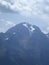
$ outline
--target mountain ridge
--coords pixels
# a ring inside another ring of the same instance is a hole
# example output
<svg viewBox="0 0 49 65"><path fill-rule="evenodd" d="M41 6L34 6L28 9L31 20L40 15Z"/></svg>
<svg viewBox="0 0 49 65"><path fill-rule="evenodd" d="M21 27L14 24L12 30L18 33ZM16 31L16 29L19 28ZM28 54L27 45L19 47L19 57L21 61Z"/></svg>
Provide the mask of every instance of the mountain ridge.
<svg viewBox="0 0 49 65"><path fill-rule="evenodd" d="M49 40L47 36L43 33L42 32L39 27L35 26L37 25L33 25L23 22L25 23L21 23L11 28L5 33L0 33L0 39L1 43L0 41L1 47L0 47L2 51L2 53L1 53L1 50L0 52L2 55L3 53L3 57L4 57L6 57L1 60L3 61L3 59L4 59L7 58L5 59L9 62L4 61L6 62L4 64L8 65L7 64L11 65L13 62L13 65L31 65L29 64L34 65L38 65L36 64L41 65L47 65L45 64L49 65ZM1 62L0 60L1 65L3 65Z"/></svg>

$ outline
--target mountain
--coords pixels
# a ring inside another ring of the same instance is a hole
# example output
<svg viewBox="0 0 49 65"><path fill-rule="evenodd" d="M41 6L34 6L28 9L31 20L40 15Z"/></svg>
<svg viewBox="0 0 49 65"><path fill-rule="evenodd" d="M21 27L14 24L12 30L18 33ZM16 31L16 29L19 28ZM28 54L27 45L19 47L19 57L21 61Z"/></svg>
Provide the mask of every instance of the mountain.
<svg viewBox="0 0 49 65"><path fill-rule="evenodd" d="M47 36L40 30L40 28L35 25L32 25L28 23L24 22L24 23L17 24L17 25L9 29L6 33L2 33L2 35L0 32L0 39L1 43L0 44L4 46L3 49L4 49L5 47L6 51L4 51L4 55L5 53L4 58L2 58L2 61L5 61L2 63L5 63L0 65L5 65L3 64L8 65L49 65L49 40Z"/></svg>

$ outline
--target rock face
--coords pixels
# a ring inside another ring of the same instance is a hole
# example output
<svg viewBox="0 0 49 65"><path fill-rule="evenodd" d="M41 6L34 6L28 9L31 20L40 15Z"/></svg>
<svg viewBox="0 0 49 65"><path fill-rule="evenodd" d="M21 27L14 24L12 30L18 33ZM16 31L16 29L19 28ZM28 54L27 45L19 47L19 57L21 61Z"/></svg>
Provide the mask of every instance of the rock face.
<svg viewBox="0 0 49 65"><path fill-rule="evenodd" d="M38 27L34 25L30 25L30 24L23 22L25 23L21 23L17 25L14 27L13 27L10 29L5 33L0 33L0 46L1 44L0 49L1 47L0 52L2 56L0 59L2 59L0 61L0 65L5 65L3 64L8 65L49 65L49 41L48 37L44 34L42 32ZM2 50L3 49L5 50Z"/></svg>

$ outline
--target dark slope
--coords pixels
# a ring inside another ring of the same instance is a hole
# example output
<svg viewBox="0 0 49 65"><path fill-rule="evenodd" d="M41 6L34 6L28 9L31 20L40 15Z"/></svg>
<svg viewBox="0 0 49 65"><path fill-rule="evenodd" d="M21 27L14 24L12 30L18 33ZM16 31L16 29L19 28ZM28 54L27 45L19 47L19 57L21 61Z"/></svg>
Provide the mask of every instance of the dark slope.
<svg viewBox="0 0 49 65"><path fill-rule="evenodd" d="M6 56L3 57L5 58L1 60L6 63L3 64L8 65L12 65L10 64L15 65L49 65L49 40L46 35L42 33L40 29L36 26L35 25L31 25L27 23L23 22L25 23L21 23L19 24L14 27L13 27L10 29L4 34L5 36L4 35L2 41L0 40L2 45L2 43L5 43L6 52L5 53ZM2 36L1 34L0 38ZM3 60L6 59L5 61Z"/></svg>

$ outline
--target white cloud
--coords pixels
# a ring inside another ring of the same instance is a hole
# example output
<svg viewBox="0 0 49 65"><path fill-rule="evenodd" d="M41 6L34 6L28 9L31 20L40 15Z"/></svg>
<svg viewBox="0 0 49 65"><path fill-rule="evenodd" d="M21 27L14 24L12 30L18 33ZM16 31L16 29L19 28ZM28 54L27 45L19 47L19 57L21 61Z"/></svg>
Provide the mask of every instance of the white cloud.
<svg viewBox="0 0 49 65"><path fill-rule="evenodd" d="M48 12L49 12L49 6L47 6L49 5L45 6L45 11Z"/></svg>
<svg viewBox="0 0 49 65"><path fill-rule="evenodd" d="M49 25L47 28L47 31L49 31Z"/></svg>
<svg viewBox="0 0 49 65"><path fill-rule="evenodd" d="M49 25L48 25L41 31L46 34L49 32Z"/></svg>
<svg viewBox="0 0 49 65"><path fill-rule="evenodd" d="M4 1L2 1L1 4L7 6L8 6L8 2Z"/></svg>
<svg viewBox="0 0 49 65"><path fill-rule="evenodd" d="M16 24L10 21L6 21L6 26L9 27L7 26L11 27L16 25Z"/></svg>
<svg viewBox="0 0 49 65"><path fill-rule="evenodd" d="M0 4L1 4L7 7L7 9L9 5L10 7L10 3L6 1L2 0L3 1L0 0Z"/></svg>
<svg viewBox="0 0 49 65"><path fill-rule="evenodd" d="M2 27L0 27L0 32L3 32L4 30L4 28Z"/></svg>
<svg viewBox="0 0 49 65"><path fill-rule="evenodd" d="M49 14L48 16L49 10L49 5L47 4L46 3L46 2L49 3L49 0L9 0L12 2L8 2L7 0L0 0L0 3L8 8L8 6L11 10L20 12L20 14L27 16L33 17L32 16L34 15L39 17L43 19L47 18L45 19L48 21L47 19L49 18ZM45 10L46 12L47 13L44 12ZM12 3L14 4L11 4Z"/></svg>
<svg viewBox="0 0 49 65"><path fill-rule="evenodd" d="M44 30L45 31L41 31L45 34L49 33L48 32Z"/></svg>
<svg viewBox="0 0 49 65"><path fill-rule="evenodd" d="M49 22L49 15L45 14L43 14L39 16L40 18L45 20L47 22ZM41 16L42 17L40 17L40 16Z"/></svg>
<svg viewBox="0 0 49 65"><path fill-rule="evenodd" d="M10 28L16 25L14 22L5 20L6 19L1 19L1 21L0 32L5 32Z"/></svg>

